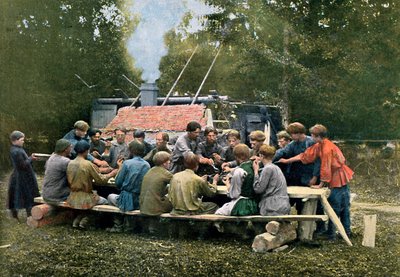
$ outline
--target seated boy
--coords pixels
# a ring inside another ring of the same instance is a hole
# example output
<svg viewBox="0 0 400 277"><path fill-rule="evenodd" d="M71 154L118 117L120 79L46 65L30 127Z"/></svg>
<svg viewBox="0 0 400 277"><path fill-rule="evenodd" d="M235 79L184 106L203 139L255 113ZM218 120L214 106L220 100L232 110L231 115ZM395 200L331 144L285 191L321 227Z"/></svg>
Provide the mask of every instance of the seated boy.
<svg viewBox="0 0 400 277"><path fill-rule="evenodd" d="M158 215L164 213L170 212L172 210L172 206L169 200L166 196L168 191L167 186L174 175L168 171L170 163L171 154L167 152L163 151L158 151L154 156L153 161L155 166L148 171L144 177L141 188L140 197L140 207L141 213L148 215Z"/></svg>
<svg viewBox="0 0 400 277"><path fill-rule="evenodd" d="M45 174L43 179L42 192L43 199L50 204L65 201L68 197L70 193L70 189L68 185L67 176L67 167L71 160L68 158L72 149L72 144L67 140L63 139L59 139L56 143L54 152L47 161L45 165Z"/></svg>
<svg viewBox="0 0 400 277"><path fill-rule="evenodd" d="M227 179L224 181L228 190L228 196L232 200L225 204L220 209L216 210L216 214L241 216L258 214L257 202L255 198L256 195L253 188L254 174L251 160L249 160L250 156L250 150L246 144L239 144L233 149L236 161L239 166L233 169L231 180Z"/></svg>
<svg viewBox="0 0 400 277"><path fill-rule="evenodd" d="M198 169L197 174L201 176L204 175L212 175L218 172L218 168L221 166L222 160L220 156L223 150L222 146L217 143L217 134L218 134L217 130L212 127L206 127L204 133L205 141L199 143L196 153L199 157L200 164Z"/></svg>
<svg viewBox="0 0 400 277"><path fill-rule="evenodd" d="M139 197L143 178L150 168L150 165L142 158L145 150L143 144L137 140L133 140L129 145L129 150L133 158L123 161L122 168L116 177L115 182L117 188L121 191L120 194L111 194L107 197L110 204L118 207L123 212L127 211L138 210L139 208ZM114 227L109 231L116 232L122 231L123 218L117 216L114 220Z"/></svg>
<svg viewBox="0 0 400 277"><path fill-rule="evenodd" d="M213 214L218 208L217 204L210 202L202 202L201 197L204 196L210 197L215 195L217 189L218 173L214 176L212 185L207 182L207 176L200 177L194 173L198 169L199 163L199 158L196 154L189 152L184 157L184 165L186 169L184 171L174 174L170 184L169 192L168 196L172 204L173 208L171 214L184 215L207 214Z"/></svg>

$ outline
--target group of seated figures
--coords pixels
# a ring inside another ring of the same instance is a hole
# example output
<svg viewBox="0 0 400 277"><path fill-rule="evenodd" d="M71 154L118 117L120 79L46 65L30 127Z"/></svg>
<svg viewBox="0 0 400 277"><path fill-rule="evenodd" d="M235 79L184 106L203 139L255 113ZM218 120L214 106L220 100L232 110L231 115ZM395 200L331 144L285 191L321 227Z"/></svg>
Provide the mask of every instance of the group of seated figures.
<svg viewBox="0 0 400 277"><path fill-rule="evenodd" d="M293 205L300 213L303 202L288 198L287 186L307 186L318 188L326 185L333 189L347 188L345 192L349 194L347 183L351 179L352 171L344 166L344 158L339 149L326 139L326 128L319 123L310 129L312 137L306 135L306 128L299 122L291 123L286 130L277 133L279 149L264 143L266 139L263 131L254 131L249 134L250 148L242 142L239 131L230 129L223 137L226 141L224 147L218 143L218 131L212 127L207 127L203 130L198 122L192 121L187 124L186 132L179 136L173 146L169 144L170 139L167 133L160 132L155 135L156 144L154 146L145 141L145 133L141 130L136 130L132 142L125 142L126 130L119 128L115 129L113 138L103 138L100 129L89 129L89 125L83 121L77 121L72 130L56 143L54 152L47 161L41 194L48 204L64 201L72 208L84 210L100 204L114 205L122 211L140 210L143 214L152 216L167 213L183 215L216 214L230 216L263 215L282 215L289 214ZM346 230L350 234L349 204L346 200L330 199L330 201L339 201L337 210L333 207L340 217ZM117 193L99 196L93 189L94 185L106 184L114 176ZM227 186L227 196L224 202L212 201L217 191L217 184ZM73 221L73 227L87 228L88 215L82 211ZM115 216L113 231L121 231L123 227L123 215ZM327 158L330 152L324 153L324 147L329 144L330 151L336 151L334 156ZM334 230L333 224L328 224L328 232L333 236ZM316 231L323 231L325 226L321 223ZM330 167L333 162L337 162L337 168ZM321 204L317 212L322 213ZM340 182L340 177L347 182Z"/></svg>

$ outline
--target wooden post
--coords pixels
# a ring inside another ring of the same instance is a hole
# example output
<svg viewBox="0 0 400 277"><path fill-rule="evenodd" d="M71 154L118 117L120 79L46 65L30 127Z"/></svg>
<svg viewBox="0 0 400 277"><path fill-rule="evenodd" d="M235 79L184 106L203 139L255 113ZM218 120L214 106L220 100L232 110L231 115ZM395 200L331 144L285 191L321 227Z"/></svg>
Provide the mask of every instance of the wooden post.
<svg viewBox="0 0 400 277"><path fill-rule="evenodd" d="M374 215L364 215L364 234L362 244L364 246L371 247L375 247L376 224L377 219L377 215L376 214Z"/></svg>
<svg viewBox="0 0 400 277"><path fill-rule="evenodd" d="M300 221L298 226L299 234L299 240L312 240L313 238L313 234L316 225L314 221ZM304 204L304 206L301 213L303 215L313 215L316 213L317 203L317 199L313 199L309 198Z"/></svg>

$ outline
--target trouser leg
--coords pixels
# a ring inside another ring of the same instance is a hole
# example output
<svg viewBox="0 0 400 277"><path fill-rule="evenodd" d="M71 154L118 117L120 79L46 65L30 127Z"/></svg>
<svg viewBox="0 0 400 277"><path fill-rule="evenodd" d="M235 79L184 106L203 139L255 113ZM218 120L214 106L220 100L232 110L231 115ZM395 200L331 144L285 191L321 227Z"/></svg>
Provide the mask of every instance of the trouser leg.
<svg viewBox="0 0 400 277"><path fill-rule="evenodd" d="M32 207L29 207L25 209L26 211L27 217L31 216L31 213Z"/></svg>
<svg viewBox="0 0 400 277"><path fill-rule="evenodd" d="M350 191L348 185L342 188L342 209L340 217L340 219L347 235L350 236L351 234L351 227L350 208Z"/></svg>
<svg viewBox="0 0 400 277"><path fill-rule="evenodd" d="M338 217L340 217L341 209L340 200L340 196L339 194L340 192L338 188L333 188L329 197L328 196L328 201L334 211ZM330 239L335 239L336 237L336 229L332 221L330 220L329 219L328 226L328 231L327 231L329 240Z"/></svg>

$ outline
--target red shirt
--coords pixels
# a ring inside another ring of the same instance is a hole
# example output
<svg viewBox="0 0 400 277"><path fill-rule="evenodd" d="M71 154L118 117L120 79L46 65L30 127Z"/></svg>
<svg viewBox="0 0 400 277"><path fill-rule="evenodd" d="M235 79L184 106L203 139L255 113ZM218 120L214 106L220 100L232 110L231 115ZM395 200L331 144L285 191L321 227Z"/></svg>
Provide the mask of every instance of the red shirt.
<svg viewBox="0 0 400 277"><path fill-rule="evenodd" d="M341 187L347 184L351 180L354 173L345 163L345 157L341 151L334 143L327 139L323 139L323 141L315 144L307 149L304 153L300 154L301 161L305 164L314 162L319 157L321 161L320 177L321 181L327 182L330 184L330 188L337 187Z"/></svg>

